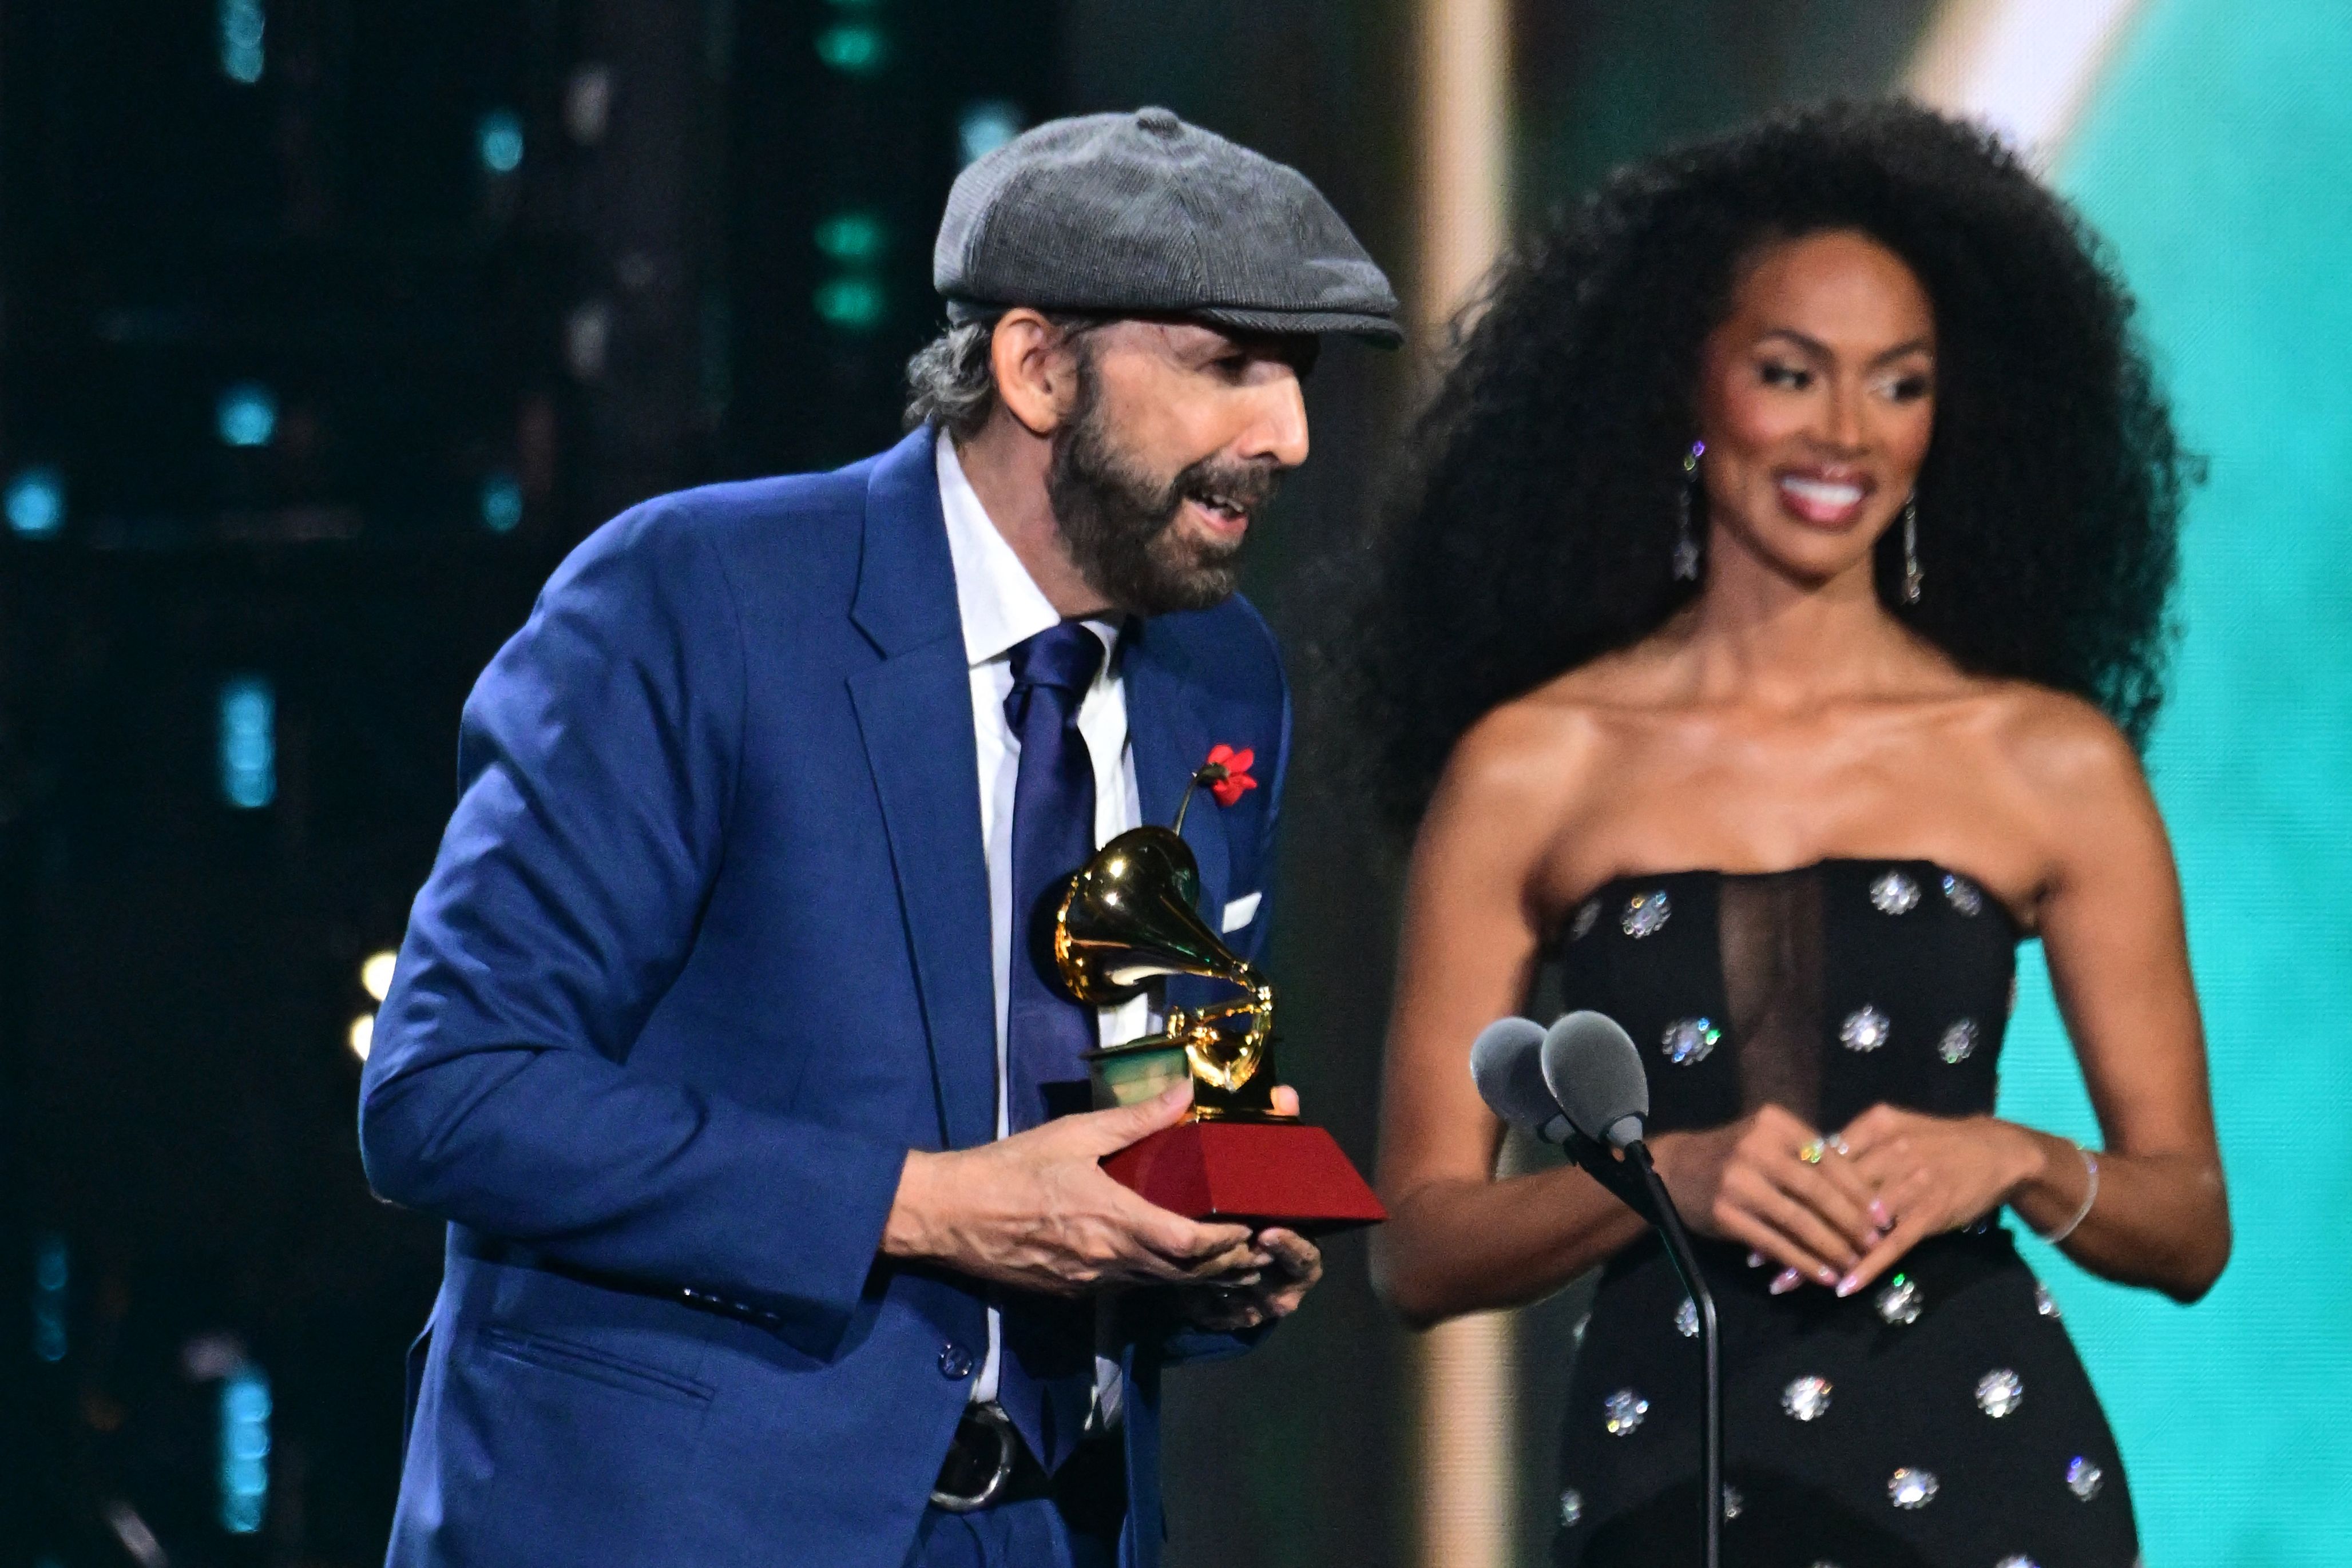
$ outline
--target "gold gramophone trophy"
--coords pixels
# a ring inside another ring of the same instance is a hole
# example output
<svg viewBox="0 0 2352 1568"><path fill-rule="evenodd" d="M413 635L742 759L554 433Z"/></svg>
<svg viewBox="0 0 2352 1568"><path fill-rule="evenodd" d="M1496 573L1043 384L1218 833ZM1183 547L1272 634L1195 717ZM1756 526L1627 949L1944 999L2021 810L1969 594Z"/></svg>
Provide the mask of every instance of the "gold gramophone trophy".
<svg viewBox="0 0 2352 1568"><path fill-rule="evenodd" d="M1147 825L1122 833L1100 848L1070 880L1055 915L1052 944L1060 976L1077 1000L1097 1007L1126 1001L1159 977L1202 977L1234 987L1234 998L1202 1009L1170 1008L1161 1033L1086 1054L1097 1108L1146 1101L1190 1075L1194 1099L1186 1119L1105 1160L1107 1172L1153 1203L1196 1219L1261 1220L1315 1234L1383 1220L1386 1211L1327 1131L1275 1112L1272 1098L1273 988L1256 968L1229 950L1198 912L1199 862L1180 835L1192 790L1189 786L1173 829ZM1213 763L1192 779L1196 787L1223 776Z"/></svg>

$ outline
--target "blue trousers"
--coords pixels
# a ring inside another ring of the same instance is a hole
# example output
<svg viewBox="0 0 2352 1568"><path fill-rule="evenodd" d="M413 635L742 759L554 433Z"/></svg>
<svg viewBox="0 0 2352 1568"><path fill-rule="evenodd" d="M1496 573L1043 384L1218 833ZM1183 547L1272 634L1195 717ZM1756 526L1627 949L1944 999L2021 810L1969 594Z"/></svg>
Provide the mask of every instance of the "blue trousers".
<svg viewBox="0 0 2352 1568"><path fill-rule="evenodd" d="M904 1568L1117 1568L1118 1540L1072 1529L1055 1500L1042 1498L1004 1504L972 1513L961 1514L928 1508Z"/></svg>

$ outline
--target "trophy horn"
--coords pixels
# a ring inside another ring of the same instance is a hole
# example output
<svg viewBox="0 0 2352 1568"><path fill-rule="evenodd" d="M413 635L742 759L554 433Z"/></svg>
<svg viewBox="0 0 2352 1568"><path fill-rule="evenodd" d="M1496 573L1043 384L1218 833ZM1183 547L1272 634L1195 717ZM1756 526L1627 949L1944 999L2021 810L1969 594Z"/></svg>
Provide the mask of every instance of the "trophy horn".
<svg viewBox="0 0 2352 1568"><path fill-rule="evenodd" d="M1193 1012L1171 1009L1165 1035L1118 1049L1131 1051L1181 1044L1202 1095L1202 1111L1247 1111L1256 1107L1231 1098L1255 1077L1265 1059L1271 1025L1273 988L1255 968L1229 949L1194 908L1200 884L1197 861L1181 837L1168 829L1149 825L1123 832L1100 848L1069 881L1054 923L1053 946L1056 967L1072 995L1086 1005L1114 1005L1139 994L1150 980L1173 976L1197 976L1233 985L1244 994L1232 1001Z"/></svg>

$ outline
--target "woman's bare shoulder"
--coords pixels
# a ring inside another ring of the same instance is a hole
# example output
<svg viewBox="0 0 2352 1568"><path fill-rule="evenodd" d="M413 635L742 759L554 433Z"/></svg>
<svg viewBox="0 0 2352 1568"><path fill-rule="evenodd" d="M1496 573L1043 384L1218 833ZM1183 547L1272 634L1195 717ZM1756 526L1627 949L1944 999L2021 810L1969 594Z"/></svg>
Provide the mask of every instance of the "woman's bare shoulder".
<svg viewBox="0 0 2352 1568"><path fill-rule="evenodd" d="M2144 790L2145 783L2137 750L2117 726L2094 704L2081 697L2027 681L1984 682L1982 703L1986 736L2020 782L2042 795L2076 797L2086 791Z"/></svg>
<svg viewBox="0 0 2352 1568"><path fill-rule="evenodd" d="M1480 793L1553 800L1573 794L1580 779L1590 773L1594 758L1605 751L1635 717L1620 685L1604 672L1587 665L1570 672L1491 710L1468 729L1457 744L1448 772Z"/></svg>
<svg viewBox="0 0 2352 1568"><path fill-rule="evenodd" d="M2022 681L1989 682L1981 710L1987 755L2003 791L2019 810L2056 870L2085 855L2126 852L2126 845L2158 846L2164 837L2153 798L2136 747L2098 706L2076 695Z"/></svg>

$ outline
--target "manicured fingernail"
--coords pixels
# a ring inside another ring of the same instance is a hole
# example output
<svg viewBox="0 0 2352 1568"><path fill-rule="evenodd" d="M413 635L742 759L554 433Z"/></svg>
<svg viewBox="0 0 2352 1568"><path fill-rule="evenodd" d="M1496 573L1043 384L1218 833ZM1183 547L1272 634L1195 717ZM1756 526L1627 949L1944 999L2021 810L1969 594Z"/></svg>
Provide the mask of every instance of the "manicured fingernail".
<svg viewBox="0 0 2352 1568"><path fill-rule="evenodd" d="M1774 1277L1769 1287L1769 1293L1775 1295L1784 1294L1795 1289L1801 1281L1801 1277L1796 1268L1786 1268Z"/></svg>
<svg viewBox="0 0 2352 1568"><path fill-rule="evenodd" d="M1864 1240L1864 1250L1874 1249L1884 1239L1884 1232L1876 1228L1867 1232Z"/></svg>
<svg viewBox="0 0 2352 1568"><path fill-rule="evenodd" d="M1870 1203L1868 1211L1872 1219L1882 1230L1891 1228L1894 1222L1892 1215L1881 1200L1874 1199Z"/></svg>
<svg viewBox="0 0 2352 1568"><path fill-rule="evenodd" d="M1766 1260L1760 1252L1752 1250L1748 1254L1747 1266L1752 1269L1764 1266Z"/></svg>
<svg viewBox="0 0 2352 1568"><path fill-rule="evenodd" d="M1836 1283L1835 1291L1836 1295L1841 1298L1849 1297L1861 1288L1862 1282L1857 1273L1850 1273Z"/></svg>
<svg viewBox="0 0 2352 1568"><path fill-rule="evenodd" d="M1825 1265L1816 1270L1815 1276L1819 1283L1826 1287L1837 1282L1838 1277L1834 1270Z"/></svg>

